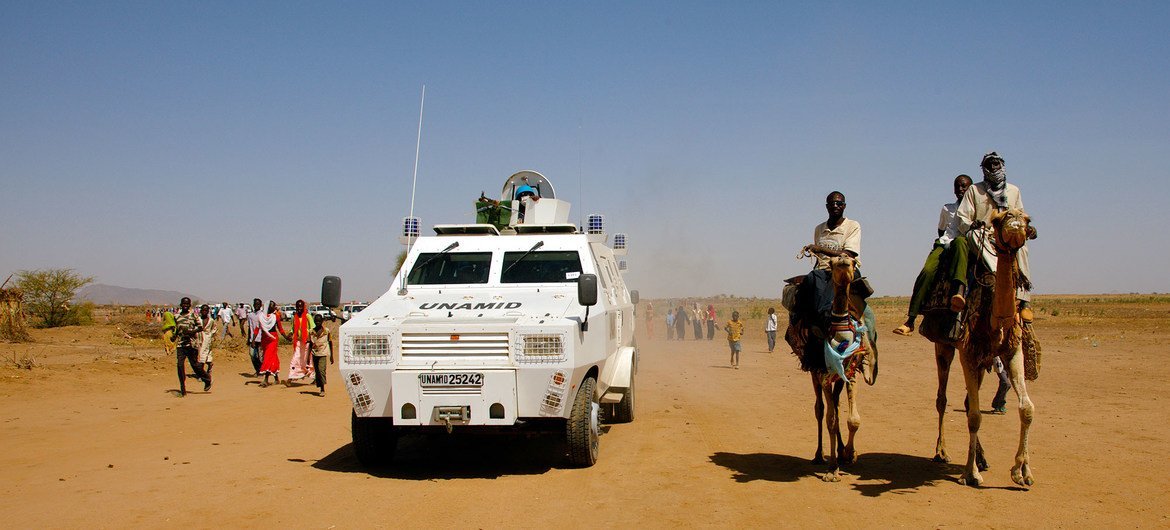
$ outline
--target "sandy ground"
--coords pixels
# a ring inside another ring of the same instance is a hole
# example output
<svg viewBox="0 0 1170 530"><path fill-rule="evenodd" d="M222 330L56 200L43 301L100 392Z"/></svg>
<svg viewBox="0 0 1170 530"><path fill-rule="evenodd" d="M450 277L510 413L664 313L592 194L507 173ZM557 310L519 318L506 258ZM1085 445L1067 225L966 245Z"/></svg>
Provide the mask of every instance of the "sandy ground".
<svg viewBox="0 0 1170 530"><path fill-rule="evenodd" d="M954 464L934 463L936 373L930 344L920 337L902 338L887 332L899 323L903 299L878 300L882 374L876 386L860 390L859 462L837 483L822 482L823 467L809 464L816 443L810 380L784 348L767 354L760 321L749 321L741 370L729 370L725 339L669 342L642 336L636 422L607 427L596 467L567 469L556 441L545 438L443 436L403 440L394 468L370 472L359 467L350 448L349 403L335 372L328 397L313 396L311 386L258 388L241 351L221 351L213 391L177 399L173 364L146 340L125 340L112 325L35 331L36 344L0 344L0 441L0 517L6 527L246 526L337 527L751 526L914 527L1167 527L1170 465L1164 390L1170 371L1157 346L1170 338L1170 297L1039 297L1037 326L1046 353L1040 379L1028 385L1037 410L1032 432L1032 464L1038 484L1027 490L1015 486L1008 477L1019 431L1018 416L985 415L981 435L991 465L981 489L957 484L967 446L958 368L954 371L945 430ZM38 366L29 370L14 367L13 358L31 356ZM988 403L994 388L986 385L981 398Z"/></svg>

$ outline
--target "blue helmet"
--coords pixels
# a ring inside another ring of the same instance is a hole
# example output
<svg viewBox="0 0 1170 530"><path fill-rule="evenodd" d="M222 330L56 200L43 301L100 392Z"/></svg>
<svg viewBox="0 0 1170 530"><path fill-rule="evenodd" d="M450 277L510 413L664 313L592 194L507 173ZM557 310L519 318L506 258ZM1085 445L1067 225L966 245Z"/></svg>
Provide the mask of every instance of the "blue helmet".
<svg viewBox="0 0 1170 530"><path fill-rule="evenodd" d="M528 193L536 196L537 194L535 189L528 185L522 185L516 189L515 199L519 200L523 194Z"/></svg>

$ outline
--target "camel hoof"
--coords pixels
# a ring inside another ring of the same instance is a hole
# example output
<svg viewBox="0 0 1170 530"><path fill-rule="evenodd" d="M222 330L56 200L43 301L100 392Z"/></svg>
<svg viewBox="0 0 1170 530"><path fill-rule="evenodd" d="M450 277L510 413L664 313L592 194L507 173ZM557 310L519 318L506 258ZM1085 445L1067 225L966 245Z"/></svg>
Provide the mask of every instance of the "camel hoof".
<svg viewBox="0 0 1170 530"><path fill-rule="evenodd" d="M982 472L989 471L990 467L986 460L979 459L976 464L979 471Z"/></svg>
<svg viewBox="0 0 1170 530"><path fill-rule="evenodd" d="M827 482L840 482L840 476L838 472L834 471L833 472L829 472L821 476L822 481Z"/></svg>
<svg viewBox="0 0 1170 530"><path fill-rule="evenodd" d="M1026 465L1012 470L1012 479L1014 483L1023 486L1032 486L1034 483L1034 478Z"/></svg>
<svg viewBox="0 0 1170 530"><path fill-rule="evenodd" d="M959 479L959 484L975 487L981 486L983 479L977 471L972 473L964 473Z"/></svg>
<svg viewBox="0 0 1170 530"><path fill-rule="evenodd" d="M949 463L950 461L945 453L936 453L932 460L937 463Z"/></svg>
<svg viewBox="0 0 1170 530"><path fill-rule="evenodd" d="M845 465L851 465L856 464L857 460L857 455L855 451L847 448L842 452L840 460Z"/></svg>

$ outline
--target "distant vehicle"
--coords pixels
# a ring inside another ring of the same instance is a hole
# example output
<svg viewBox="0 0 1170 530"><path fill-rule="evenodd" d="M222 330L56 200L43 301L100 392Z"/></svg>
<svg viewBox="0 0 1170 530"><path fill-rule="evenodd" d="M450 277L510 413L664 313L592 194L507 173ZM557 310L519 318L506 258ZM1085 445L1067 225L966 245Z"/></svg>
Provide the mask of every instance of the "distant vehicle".
<svg viewBox="0 0 1170 530"><path fill-rule="evenodd" d="M329 308L323 305L316 304L310 306L309 309L310 314L315 318L322 318L327 320L331 320L335 319L335 316Z"/></svg>
<svg viewBox="0 0 1170 530"><path fill-rule="evenodd" d="M369 304L347 304L342 307L341 315L344 320L347 320L354 317L358 313L365 309Z"/></svg>
<svg viewBox="0 0 1170 530"><path fill-rule="evenodd" d="M295 305L290 304L288 305L281 306L280 310L282 315L284 319L292 319L295 314Z"/></svg>

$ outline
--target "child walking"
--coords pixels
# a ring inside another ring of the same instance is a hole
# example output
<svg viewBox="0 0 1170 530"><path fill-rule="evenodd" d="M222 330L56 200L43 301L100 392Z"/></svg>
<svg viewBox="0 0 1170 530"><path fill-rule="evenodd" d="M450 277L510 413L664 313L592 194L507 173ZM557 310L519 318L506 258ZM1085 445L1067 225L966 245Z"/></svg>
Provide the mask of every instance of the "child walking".
<svg viewBox="0 0 1170 530"><path fill-rule="evenodd" d="M313 323L313 329L309 336L309 350L312 356L312 362L315 375L315 383L319 390L318 396L325 397L326 372L327 366L325 362L326 354L330 365L335 362L331 336L324 323L324 319L316 319Z"/></svg>
<svg viewBox="0 0 1170 530"><path fill-rule="evenodd" d="M741 340L745 327L743 322L739 320L739 315L738 311L732 311L731 319L724 327L725 332L726 330L731 356L731 364L734 369L739 369L739 356L742 349Z"/></svg>
<svg viewBox="0 0 1170 530"><path fill-rule="evenodd" d="M776 344L776 338L778 327L778 319L774 307L768 307L768 313L765 319L765 325L764 330L766 335L768 348L768 353L772 353Z"/></svg>

